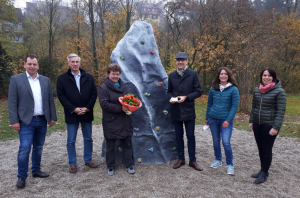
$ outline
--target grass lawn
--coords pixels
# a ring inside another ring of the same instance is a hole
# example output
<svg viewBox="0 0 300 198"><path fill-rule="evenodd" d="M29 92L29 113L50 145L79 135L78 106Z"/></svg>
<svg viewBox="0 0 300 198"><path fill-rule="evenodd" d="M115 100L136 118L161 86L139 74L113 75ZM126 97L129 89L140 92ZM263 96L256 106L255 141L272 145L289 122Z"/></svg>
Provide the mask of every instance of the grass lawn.
<svg viewBox="0 0 300 198"><path fill-rule="evenodd" d="M300 95L288 95L287 100L286 116L282 127L280 131L280 136L296 137L300 140ZM7 99L0 99L0 140L6 140L16 138L18 137L18 133L11 128L9 121L9 117L7 107ZM205 121L206 106L207 100L207 96L204 95L196 100L196 125L203 125ZM64 121L64 112L62 107L60 103L56 97L55 102L58 119L55 126L48 128L48 132L59 131L66 131L66 125ZM249 116L243 114L239 114L235 117L240 117L234 121L234 127L240 129L248 130L248 124ZM94 111L94 120L93 124L101 124L101 119L102 114L100 106L98 100L97 100L95 104Z"/></svg>

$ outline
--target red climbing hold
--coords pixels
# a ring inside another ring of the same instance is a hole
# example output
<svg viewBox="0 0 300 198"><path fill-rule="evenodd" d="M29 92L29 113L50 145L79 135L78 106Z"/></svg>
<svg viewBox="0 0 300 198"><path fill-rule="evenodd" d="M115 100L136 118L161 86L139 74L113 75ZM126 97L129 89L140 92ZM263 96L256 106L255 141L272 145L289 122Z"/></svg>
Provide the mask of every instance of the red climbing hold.
<svg viewBox="0 0 300 198"><path fill-rule="evenodd" d="M152 54L156 53L152 50L149 52Z"/></svg>

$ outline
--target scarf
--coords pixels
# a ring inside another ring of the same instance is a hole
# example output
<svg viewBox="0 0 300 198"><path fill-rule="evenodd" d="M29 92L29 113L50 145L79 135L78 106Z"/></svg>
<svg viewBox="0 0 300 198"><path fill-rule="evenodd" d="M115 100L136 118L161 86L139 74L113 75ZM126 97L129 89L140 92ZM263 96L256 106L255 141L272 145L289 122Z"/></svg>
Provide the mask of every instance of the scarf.
<svg viewBox="0 0 300 198"><path fill-rule="evenodd" d="M219 84L219 88L221 92L228 87L229 87L233 84L229 83L225 84L227 85L223 85Z"/></svg>
<svg viewBox="0 0 300 198"><path fill-rule="evenodd" d="M268 84L264 86L265 85L260 84L259 89L262 94L268 91L274 87L275 83L276 82L272 82Z"/></svg>
<svg viewBox="0 0 300 198"><path fill-rule="evenodd" d="M188 68L186 65L182 70L179 70L177 67L177 71L178 75L180 75L182 77Z"/></svg>

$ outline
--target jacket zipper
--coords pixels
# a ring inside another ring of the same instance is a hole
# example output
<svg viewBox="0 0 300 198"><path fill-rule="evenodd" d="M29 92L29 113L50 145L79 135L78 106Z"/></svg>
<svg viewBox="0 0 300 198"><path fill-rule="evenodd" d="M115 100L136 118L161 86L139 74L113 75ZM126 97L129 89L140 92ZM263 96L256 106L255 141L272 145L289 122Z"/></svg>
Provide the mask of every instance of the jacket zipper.
<svg viewBox="0 0 300 198"><path fill-rule="evenodd" d="M221 91L220 95L218 107L217 114L217 118L218 120L218 115L220 103L222 93ZM223 92L225 90L224 88Z"/></svg>
<svg viewBox="0 0 300 198"><path fill-rule="evenodd" d="M262 102L264 94L263 93L261 99L260 103L259 116L259 126L260 124L260 118L261 110Z"/></svg>

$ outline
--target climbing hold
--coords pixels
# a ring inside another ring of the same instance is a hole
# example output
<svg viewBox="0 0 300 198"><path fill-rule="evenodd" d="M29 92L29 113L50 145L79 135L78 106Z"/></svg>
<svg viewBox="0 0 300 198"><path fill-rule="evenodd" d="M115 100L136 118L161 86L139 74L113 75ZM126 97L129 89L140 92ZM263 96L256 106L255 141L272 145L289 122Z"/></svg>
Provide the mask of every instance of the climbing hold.
<svg viewBox="0 0 300 198"><path fill-rule="evenodd" d="M152 146L149 150L148 148L148 151L153 152L153 148Z"/></svg>
<svg viewBox="0 0 300 198"><path fill-rule="evenodd" d="M163 82L159 82L158 85L160 88L163 84Z"/></svg>
<svg viewBox="0 0 300 198"><path fill-rule="evenodd" d="M145 44L145 41L144 42L143 40L139 42L143 45Z"/></svg>
<svg viewBox="0 0 300 198"><path fill-rule="evenodd" d="M137 131L135 132L139 131L139 128L134 128L134 131Z"/></svg>
<svg viewBox="0 0 300 198"><path fill-rule="evenodd" d="M169 111L165 110L162 112L166 115L169 113L167 112Z"/></svg>
<svg viewBox="0 0 300 198"><path fill-rule="evenodd" d="M138 163L141 163L142 161L141 157L140 159L139 157L137 160Z"/></svg>
<svg viewBox="0 0 300 198"><path fill-rule="evenodd" d="M176 149L176 147L174 147L170 150L173 151L177 150Z"/></svg>
<svg viewBox="0 0 300 198"><path fill-rule="evenodd" d="M145 93L145 96L149 97L150 95L150 93Z"/></svg>
<svg viewBox="0 0 300 198"><path fill-rule="evenodd" d="M120 57L121 60L125 60L125 57L123 56Z"/></svg>
<svg viewBox="0 0 300 198"><path fill-rule="evenodd" d="M155 129L158 131L159 130L159 126L158 125Z"/></svg>
<svg viewBox="0 0 300 198"><path fill-rule="evenodd" d="M145 69L142 69L143 74L145 74Z"/></svg>
<svg viewBox="0 0 300 198"><path fill-rule="evenodd" d="M149 52L153 55L155 52L152 50Z"/></svg>
<svg viewBox="0 0 300 198"><path fill-rule="evenodd" d="M118 148L119 152L122 152L122 148L120 147Z"/></svg>

